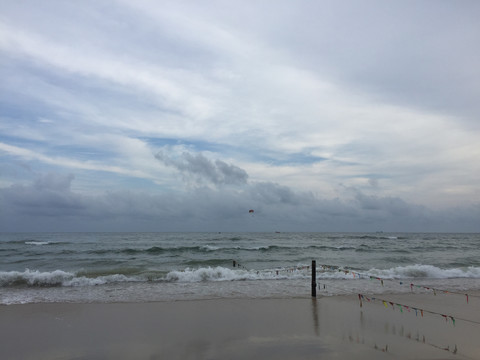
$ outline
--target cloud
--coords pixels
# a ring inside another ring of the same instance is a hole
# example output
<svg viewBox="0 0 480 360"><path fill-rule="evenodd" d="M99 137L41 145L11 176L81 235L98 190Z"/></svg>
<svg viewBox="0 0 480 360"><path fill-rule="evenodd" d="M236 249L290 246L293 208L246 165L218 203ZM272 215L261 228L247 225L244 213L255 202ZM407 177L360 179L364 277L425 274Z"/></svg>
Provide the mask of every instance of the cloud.
<svg viewBox="0 0 480 360"><path fill-rule="evenodd" d="M480 55L478 43L479 24L473 20L480 7L478 3L472 2L460 8L449 2L433 5L428 2L407 2L387 3L380 1L371 1L366 4L351 2L328 2L302 2L293 9L287 6L271 6L268 19L259 15L253 17L248 28L251 33L260 32L281 49L296 54L291 57L298 64L352 90L356 93L368 93L380 102L422 109L429 112L453 115L472 126L476 124L475 117L480 109L476 99L480 92L480 72L471 62ZM275 27L275 31L267 30Z"/></svg>
<svg viewBox="0 0 480 360"><path fill-rule="evenodd" d="M48 174L43 174L37 178L33 186L33 188L39 191L47 190L57 192L67 192L70 190L71 184L74 179L75 178L73 174L69 174L64 176L58 176L49 172Z"/></svg>
<svg viewBox="0 0 480 360"><path fill-rule="evenodd" d="M134 177L141 177L146 178L150 177L146 173L139 170L126 168L124 167L104 164L95 160L83 161L75 159L56 156L45 155L40 152L31 150L27 148L21 147L13 146L0 142L0 150L11 155L31 160L38 160L45 164L49 164L69 168L81 169L108 172L127 175Z"/></svg>
<svg viewBox="0 0 480 360"><path fill-rule="evenodd" d="M412 231L479 231L480 204L439 211L409 203L399 198L370 196L355 190L355 195L346 200L323 198L308 192L295 191L287 187L272 183L253 183L234 189L224 187L212 188L199 186L181 193L152 194L141 191L107 191L98 195L86 195L70 190L74 176L50 173L38 176L31 184L15 185L0 189L1 212L0 225L3 231L204 231L390 231L402 232L408 229ZM253 218L247 211L253 208L255 212Z"/></svg>
<svg viewBox="0 0 480 360"><path fill-rule="evenodd" d="M225 162L218 159L214 161L209 159L200 153L195 155L184 151L178 158L173 158L169 156L163 151L156 153L155 158L168 166L174 167L178 170L185 176L193 177L198 180L203 180L218 185L237 185L246 184L248 179L248 175L246 171L234 165L225 163Z"/></svg>
<svg viewBox="0 0 480 360"><path fill-rule="evenodd" d="M13 185L8 188L1 189L2 202L9 208L4 208L4 215L10 215L14 218L24 219L26 217L32 217L36 219L49 218L49 217L58 218L60 222L62 218L77 214L86 208L87 204L84 203L84 199L80 196L71 192L70 187L74 178L73 174L61 175L51 173L38 176L32 185ZM23 225L23 230L28 230L28 223ZM22 227L15 230L21 231ZM8 229L9 225L4 224ZM18 219L13 222L18 222Z"/></svg>
<svg viewBox="0 0 480 360"><path fill-rule="evenodd" d="M163 227L215 228L215 222L237 228L276 228L278 223L298 229L400 229L441 229L439 218L452 229L462 229L459 213L470 223L469 208L474 215L480 194L479 101L480 72L475 60L479 56L477 15L479 6L475 1L462 5L405 2L392 4L379 1L355 3L268 0L260 2L164 2L161 7L149 0L107 2L109 10L94 0L78 2L31 3L27 8L20 2L5 4L0 15L0 93L0 158L2 199L12 207L0 209L22 228L19 218L30 224L44 214L72 215L62 226L76 228L75 221L111 227L143 223L155 228L154 219L162 219ZM256 216L243 226L238 220L245 208L256 208ZM73 173L74 177L50 175Z"/></svg>

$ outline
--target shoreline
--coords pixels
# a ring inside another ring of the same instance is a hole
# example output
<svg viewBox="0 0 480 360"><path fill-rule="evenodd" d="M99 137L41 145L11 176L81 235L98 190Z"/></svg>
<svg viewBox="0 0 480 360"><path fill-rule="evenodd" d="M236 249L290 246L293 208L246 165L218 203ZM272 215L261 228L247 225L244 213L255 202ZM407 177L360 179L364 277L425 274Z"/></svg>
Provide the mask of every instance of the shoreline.
<svg viewBox="0 0 480 360"><path fill-rule="evenodd" d="M381 302L364 301L360 308L358 295L324 296L319 295L315 300L309 297L289 298L238 298L144 302L90 303L47 303L17 304L0 306L0 336L3 345L0 349L0 357L8 359L130 359L134 358L159 359L241 359L249 358L274 359L385 359L394 357L401 359L480 359L480 346L474 334L480 333L480 298L472 296L468 304L461 296L435 296L428 294L380 294L379 298L386 298L390 301L453 316L455 321L433 313L425 313L423 317L399 306L385 308ZM471 318L474 322L460 320ZM371 299L376 295L365 295Z"/></svg>

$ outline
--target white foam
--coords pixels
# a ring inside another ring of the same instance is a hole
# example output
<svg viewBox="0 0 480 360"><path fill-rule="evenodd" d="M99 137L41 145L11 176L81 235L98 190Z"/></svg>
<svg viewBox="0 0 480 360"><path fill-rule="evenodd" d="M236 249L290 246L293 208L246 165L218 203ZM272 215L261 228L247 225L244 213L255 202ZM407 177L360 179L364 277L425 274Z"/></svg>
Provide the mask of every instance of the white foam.
<svg viewBox="0 0 480 360"><path fill-rule="evenodd" d="M110 283L119 282L127 282L142 281L141 279L133 277L128 277L124 275L120 274L114 274L106 276L101 276L94 278L88 278L83 276L81 277L75 277L70 280L65 281L61 284L64 286L83 286L102 285Z"/></svg>
<svg viewBox="0 0 480 360"><path fill-rule="evenodd" d="M283 269L251 270L234 270L222 267L207 267L195 269L188 268L182 271L171 271L166 275L165 280L169 282L196 282L219 281L230 281L253 280L266 280L293 279L304 278L308 276L305 271L294 271Z"/></svg>
<svg viewBox="0 0 480 360"><path fill-rule="evenodd" d="M171 271L166 275L165 280L172 282L191 282L214 281L228 281L246 279L254 279L255 276L247 271L241 270L232 270L227 268L219 267L212 268L211 266L206 268L192 269L188 268L182 271Z"/></svg>
<svg viewBox="0 0 480 360"><path fill-rule="evenodd" d="M113 274L93 277L79 276L75 273L61 270L46 272L27 269L23 272L16 271L0 272L0 287L5 287L19 285L26 285L36 287L47 287L56 286L69 287L102 285L114 283L137 282L148 282L149 278L145 276L127 276L123 274ZM170 271L165 277L155 279L160 281L187 283L254 280L281 280L310 278L310 270L280 268L276 269L256 270L232 269L219 267L187 268L183 270ZM405 279L410 278L443 279L468 278L476 279L480 278L480 268L472 266L464 269L457 268L453 269L443 269L430 265L411 265L386 269L373 269L362 272L353 270L357 277L373 276L388 279ZM335 270L329 271L320 271L316 274L318 279L354 279L353 273Z"/></svg>
<svg viewBox="0 0 480 360"><path fill-rule="evenodd" d="M415 264L417 265L400 266L384 270L372 269L367 274L387 278L395 279L408 278L431 278L436 279L459 278L480 278L480 267L475 267L471 266L467 268L442 269L432 265L423 265Z"/></svg>
<svg viewBox="0 0 480 360"><path fill-rule="evenodd" d="M38 246L42 245L46 245L50 244L50 242L38 241L26 241L25 244L28 245L34 245Z"/></svg>
<svg viewBox="0 0 480 360"><path fill-rule="evenodd" d="M432 265L427 265L415 264L417 265L400 266L388 269L378 269L374 268L367 271L350 270L346 272L341 269L337 269L317 272L317 277L321 279L351 279L356 277L363 278L370 276L378 277L386 279L401 279L414 278L437 279L471 278L480 278L480 267L474 267L472 266L464 268L443 269Z"/></svg>
<svg viewBox="0 0 480 360"><path fill-rule="evenodd" d="M75 274L67 272L61 270L57 270L50 272L41 272L37 270L33 271L27 269L23 272L14 271L4 272L0 272L0 286L6 286L14 284L26 284L32 286L48 286L61 285L64 281L72 279L75 275Z"/></svg>
<svg viewBox="0 0 480 360"><path fill-rule="evenodd" d="M201 248L207 251L213 251L221 249L222 248L210 245L204 245L206 246L202 246Z"/></svg>
<svg viewBox="0 0 480 360"><path fill-rule="evenodd" d="M60 270L57 270L49 272L41 272L37 270L32 271L32 270L27 269L23 272L14 271L0 272L0 287L25 284L31 286L65 286L69 287L74 286L83 286L100 285L117 282L126 282L141 281L145 280L135 277L128 277L122 274L115 274L104 276L100 276L93 278L89 278L84 276L78 277L73 273Z"/></svg>

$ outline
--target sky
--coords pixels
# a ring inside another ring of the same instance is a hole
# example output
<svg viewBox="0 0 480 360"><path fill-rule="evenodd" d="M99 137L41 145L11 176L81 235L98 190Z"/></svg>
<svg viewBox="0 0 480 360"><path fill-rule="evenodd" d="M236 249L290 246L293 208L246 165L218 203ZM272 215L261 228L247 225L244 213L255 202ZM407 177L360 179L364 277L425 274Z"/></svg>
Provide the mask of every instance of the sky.
<svg viewBox="0 0 480 360"><path fill-rule="evenodd" d="M314 1L306 0L156 1L150 0L18 1L0 0L0 231L237 231L480 232L480 1Z"/></svg>

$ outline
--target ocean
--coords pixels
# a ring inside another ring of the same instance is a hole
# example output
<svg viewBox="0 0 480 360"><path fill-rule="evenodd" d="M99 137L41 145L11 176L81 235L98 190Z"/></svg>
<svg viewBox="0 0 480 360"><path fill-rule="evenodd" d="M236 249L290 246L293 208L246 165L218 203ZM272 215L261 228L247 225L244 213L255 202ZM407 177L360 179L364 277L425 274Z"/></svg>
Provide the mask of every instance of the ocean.
<svg viewBox="0 0 480 360"><path fill-rule="evenodd" d="M433 288L462 293L480 290L480 234L399 233L295 233L0 233L0 304L16 304L46 302L141 302L225 298L286 298L309 297L311 292L311 261L316 260L317 297L343 294L369 294L416 292L428 292Z"/></svg>

